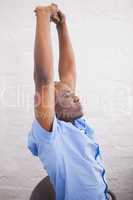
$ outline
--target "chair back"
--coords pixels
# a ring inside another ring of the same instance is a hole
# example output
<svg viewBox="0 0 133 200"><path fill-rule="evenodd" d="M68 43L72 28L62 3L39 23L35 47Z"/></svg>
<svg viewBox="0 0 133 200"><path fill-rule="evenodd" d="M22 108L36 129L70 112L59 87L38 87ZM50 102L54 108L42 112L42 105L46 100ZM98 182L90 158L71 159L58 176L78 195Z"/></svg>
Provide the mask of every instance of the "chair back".
<svg viewBox="0 0 133 200"><path fill-rule="evenodd" d="M52 184L50 182L49 176L47 176L43 179L42 179L34 189L29 200L54 200L56 199L55 195L56 197ZM108 190L108 195L110 200L116 200L116 196L115 195L112 191Z"/></svg>
<svg viewBox="0 0 133 200"><path fill-rule="evenodd" d="M38 183L38 184L34 189L30 197L30 200L55 200L55 194L52 184L51 184L48 176L46 177Z"/></svg>

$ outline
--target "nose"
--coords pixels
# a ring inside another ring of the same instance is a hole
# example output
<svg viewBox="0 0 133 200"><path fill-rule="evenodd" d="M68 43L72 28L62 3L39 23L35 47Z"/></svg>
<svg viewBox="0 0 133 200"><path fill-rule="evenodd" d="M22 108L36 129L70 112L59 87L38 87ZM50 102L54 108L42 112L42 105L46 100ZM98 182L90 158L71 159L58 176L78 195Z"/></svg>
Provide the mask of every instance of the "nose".
<svg viewBox="0 0 133 200"><path fill-rule="evenodd" d="M78 96L74 96L74 103L79 102L79 100L80 100Z"/></svg>

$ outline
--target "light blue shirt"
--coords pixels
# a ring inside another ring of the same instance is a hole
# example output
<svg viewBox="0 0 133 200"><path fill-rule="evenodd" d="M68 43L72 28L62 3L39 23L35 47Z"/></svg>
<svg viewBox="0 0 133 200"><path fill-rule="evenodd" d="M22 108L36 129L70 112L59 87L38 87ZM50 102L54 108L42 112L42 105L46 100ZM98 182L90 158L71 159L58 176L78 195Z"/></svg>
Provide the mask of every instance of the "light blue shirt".
<svg viewBox="0 0 133 200"><path fill-rule="evenodd" d="M58 120L55 115L53 125L52 132L50 133L42 127L36 119L33 120L31 129L28 135L28 147L34 156L38 156L47 172L50 177L51 182L56 192L56 200L108 200L107 193L107 189L108 189L105 177L105 171L103 163L101 157L99 146L96 141L93 129L89 126L85 117L82 117L76 120L73 123L60 120Z"/></svg>

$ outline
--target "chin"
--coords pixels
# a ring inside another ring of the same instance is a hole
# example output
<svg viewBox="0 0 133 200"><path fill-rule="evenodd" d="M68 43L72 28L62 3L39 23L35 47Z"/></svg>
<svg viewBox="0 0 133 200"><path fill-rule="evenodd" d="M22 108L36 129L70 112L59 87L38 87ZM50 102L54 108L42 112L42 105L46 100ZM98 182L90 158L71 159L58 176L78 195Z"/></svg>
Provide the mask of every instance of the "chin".
<svg viewBox="0 0 133 200"><path fill-rule="evenodd" d="M83 116L84 115L82 109L78 110L79 111L76 110L70 113L70 115L69 115L72 120L72 121L77 119Z"/></svg>
<svg viewBox="0 0 133 200"><path fill-rule="evenodd" d="M73 108L69 110L65 111L61 110L60 112L56 112L56 115L58 119L68 122L71 122L83 116L84 114L81 106L79 107L75 109L75 107L73 110Z"/></svg>
<svg viewBox="0 0 133 200"><path fill-rule="evenodd" d="M75 120L83 116L83 113L79 113L78 115L74 117L74 121Z"/></svg>
<svg viewBox="0 0 133 200"><path fill-rule="evenodd" d="M60 121L61 120L68 122L71 122L83 116L83 115L82 111L81 113L77 113L77 115L73 114L75 115L64 115L66 116L62 115L61 116L57 115L57 117Z"/></svg>

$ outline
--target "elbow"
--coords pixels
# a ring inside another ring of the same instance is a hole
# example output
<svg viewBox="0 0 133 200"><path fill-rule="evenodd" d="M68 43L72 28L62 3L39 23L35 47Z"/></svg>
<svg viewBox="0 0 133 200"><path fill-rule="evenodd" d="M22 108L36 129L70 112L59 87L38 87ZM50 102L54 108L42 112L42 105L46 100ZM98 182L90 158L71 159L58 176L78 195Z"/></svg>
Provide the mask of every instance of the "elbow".
<svg viewBox="0 0 133 200"><path fill-rule="evenodd" d="M40 70L36 70L36 72L34 72L34 79L35 83L39 84L42 83L46 85L47 85L53 82L53 76L52 72L48 71L49 72L45 72Z"/></svg>

